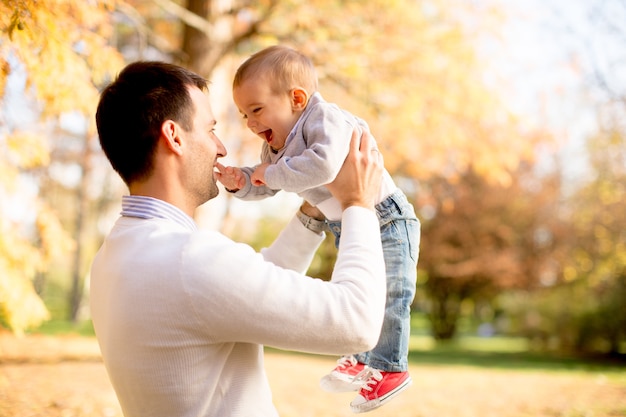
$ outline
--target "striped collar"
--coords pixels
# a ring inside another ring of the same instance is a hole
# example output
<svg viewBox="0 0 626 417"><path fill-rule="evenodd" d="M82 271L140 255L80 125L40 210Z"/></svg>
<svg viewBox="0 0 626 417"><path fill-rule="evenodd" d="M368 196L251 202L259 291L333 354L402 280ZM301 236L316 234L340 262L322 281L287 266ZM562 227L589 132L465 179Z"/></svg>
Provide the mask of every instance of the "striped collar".
<svg viewBox="0 0 626 417"><path fill-rule="evenodd" d="M175 222L182 226L191 230L197 230L197 226L192 218L178 208L162 200L150 197L133 195L122 196L122 210L121 215L127 217L134 217L146 219L157 218L170 220Z"/></svg>

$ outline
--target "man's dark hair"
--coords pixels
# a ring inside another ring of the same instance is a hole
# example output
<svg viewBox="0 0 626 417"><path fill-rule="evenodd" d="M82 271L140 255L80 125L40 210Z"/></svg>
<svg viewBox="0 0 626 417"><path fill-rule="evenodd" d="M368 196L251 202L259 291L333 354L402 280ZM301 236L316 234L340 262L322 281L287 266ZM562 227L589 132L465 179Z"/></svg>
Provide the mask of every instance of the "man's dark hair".
<svg viewBox="0 0 626 417"><path fill-rule="evenodd" d="M188 131L192 130L194 111L193 103L189 94L188 87L197 87L203 91L207 89L207 83L205 79L194 73L179 66L162 62L150 61L141 61L130 64L121 71L116 80L106 87L101 94L96 114L96 123L101 146L112 166L128 186L134 181L143 179L150 174L153 168L153 158L162 125L166 120L172 120L180 124L182 128Z"/></svg>

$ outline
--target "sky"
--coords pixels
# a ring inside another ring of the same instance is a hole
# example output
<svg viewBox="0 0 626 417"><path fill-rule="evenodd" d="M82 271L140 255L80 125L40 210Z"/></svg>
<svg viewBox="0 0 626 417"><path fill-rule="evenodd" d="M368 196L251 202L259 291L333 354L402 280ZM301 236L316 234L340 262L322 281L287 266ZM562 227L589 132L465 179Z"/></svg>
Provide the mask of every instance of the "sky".
<svg viewBox="0 0 626 417"><path fill-rule="evenodd" d="M588 31L585 17L586 1L576 0L568 2L561 0L501 0L506 3L511 15L504 27L501 49L491 58L495 60L495 71L498 76L510 81L510 88L505 97L507 103L529 127L549 126L562 146L561 153L567 161L576 161L563 167L567 175L575 179L584 174L585 167L583 142L586 136L594 127L593 104L584 100L581 89L584 83L584 68L578 66L584 56L578 33L584 34ZM570 32L571 27L576 33Z"/></svg>
<svg viewBox="0 0 626 417"><path fill-rule="evenodd" d="M504 5L516 16L509 20L504 31L506 49L499 59L498 72L514 80L514 90L511 95L512 106L526 116L529 122L547 123L562 143L561 157L564 162L563 173L573 181L583 181L588 176L584 143L587 137L597 130L597 113L600 102L606 102L608 97L606 91L599 88L594 72L603 74L609 88L615 91L624 91L626 72L620 67L620 62L626 55L623 51L626 44L626 29L621 29L626 19L626 4L621 0L495 0Z"/></svg>

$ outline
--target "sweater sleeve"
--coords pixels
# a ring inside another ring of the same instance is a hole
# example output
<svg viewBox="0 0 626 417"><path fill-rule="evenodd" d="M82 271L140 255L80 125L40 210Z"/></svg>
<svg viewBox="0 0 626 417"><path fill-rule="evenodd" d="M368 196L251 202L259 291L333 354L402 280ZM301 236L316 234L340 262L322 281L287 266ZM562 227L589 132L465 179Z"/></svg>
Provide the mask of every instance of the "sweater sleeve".
<svg viewBox="0 0 626 417"><path fill-rule="evenodd" d="M302 234L293 223L270 249L265 252L266 259L246 245L233 242L224 237L212 239L212 247L209 251L198 242L192 242L185 255L184 275L192 280L186 284L186 291L194 310L198 328L203 328L214 342L234 342L255 343L286 349L325 354L339 354L369 350L377 343L383 319L385 299L385 273L378 221L374 212L360 207L350 207L344 211L342 221L342 237L335 268L330 282L312 278L290 269L285 269L266 260L282 258L284 248L302 243ZM285 266L302 268L302 264L284 261ZM300 257L286 252L284 260Z"/></svg>
<svg viewBox="0 0 626 417"><path fill-rule="evenodd" d="M240 167L244 175L245 180L245 184L243 188L234 192L231 192L235 197L243 200L250 201L265 199L274 195L280 191L279 189L272 189L267 186L254 186L251 181L251 177L256 167Z"/></svg>
<svg viewBox="0 0 626 417"><path fill-rule="evenodd" d="M296 271L301 273L305 273L309 266L317 249L323 240L325 235L315 233L305 228L294 215L291 220L281 232L277 238L270 247L262 249L261 252L265 260L279 266Z"/></svg>

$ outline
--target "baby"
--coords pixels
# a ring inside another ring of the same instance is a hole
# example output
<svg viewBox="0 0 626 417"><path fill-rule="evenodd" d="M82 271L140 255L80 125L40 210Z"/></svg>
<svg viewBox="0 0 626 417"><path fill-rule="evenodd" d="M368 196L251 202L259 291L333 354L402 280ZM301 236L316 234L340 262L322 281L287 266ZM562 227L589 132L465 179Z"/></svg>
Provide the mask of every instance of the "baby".
<svg viewBox="0 0 626 417"><path fill-rule="evenodd" d="M233 83L233 97L250 130L264 141L260 157L261 163L254 167L226 167L219 165L218 179L228 191L245 200L255 200L272 196L281 190L296 193L326 216L326 222L320 222L319 232L328 227L335 237L335 242L338 247L341 233L341 207L324 186L333 181L348 154L350 139L354 129L370 131L366 122L332 104L325 101L319 93L316 71L310 59L293 49L283 46L271 46L253 55L238 68ZM319 382L322 388L331 392L360 391L350 405L354 412L365 412L379 407L408 387L412 381L408 371L408 347L410 332L410 313L416 287L416 271L420 239L420 224L413 207L385 169L376 209L381 227L381 237L386 266L387 284L387 298L384 322L378 344L369 352L349 352L337 361L337 366Z"/></svg>

